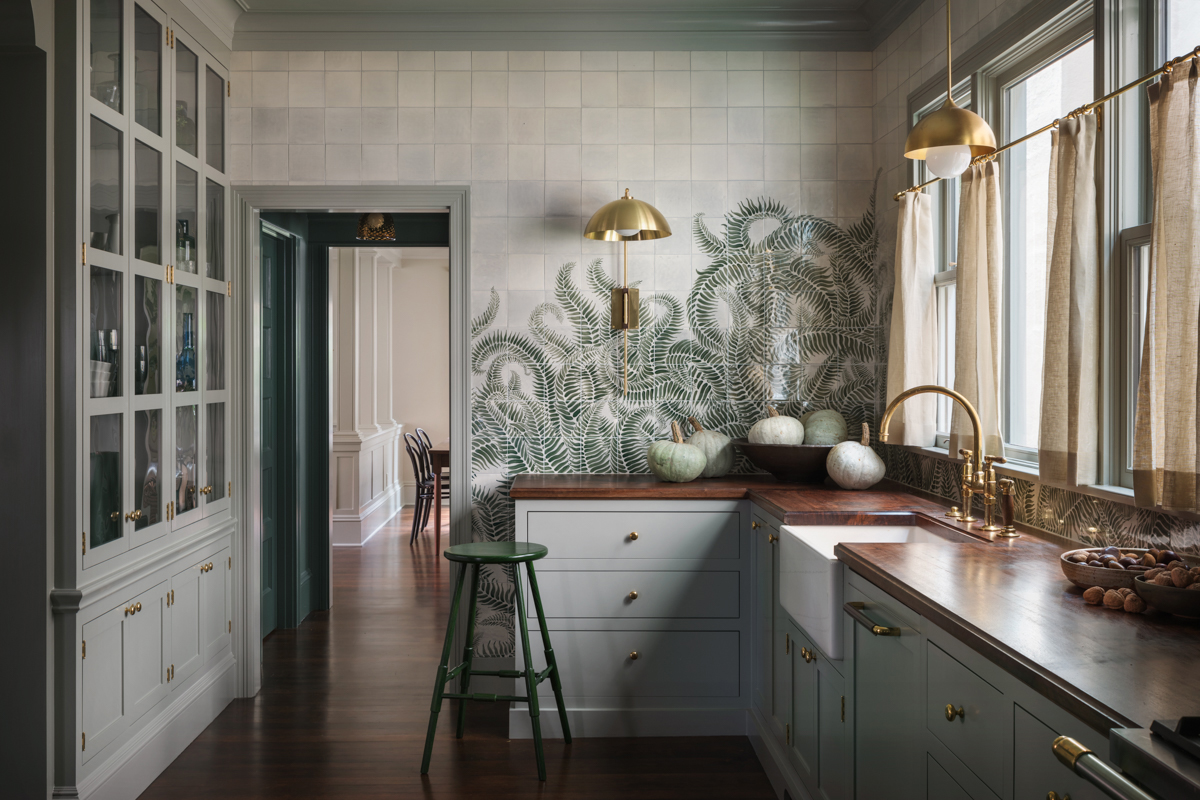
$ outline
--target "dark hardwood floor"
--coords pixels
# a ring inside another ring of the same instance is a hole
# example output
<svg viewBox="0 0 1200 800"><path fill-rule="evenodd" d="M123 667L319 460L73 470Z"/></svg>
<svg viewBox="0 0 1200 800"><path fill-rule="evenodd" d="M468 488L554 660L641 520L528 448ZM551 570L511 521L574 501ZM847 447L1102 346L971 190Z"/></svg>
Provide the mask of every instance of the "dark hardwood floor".
<svg viewBox="0 0 1200 800"><path fill-rule="evenodd" d="M596 798L774 798L768 781L746 737L602 738L546 741L547 782L538 782L531 741L506 739L507 704L474 703L469 706L465 738L454 740L452 705L443 708L429 776L418 774L431 694L449 608L450 570L440 551L448 544L448 519L439 543L433 535L433 523L410 550L407 543L411 512L406 511L361 548L335 548L332 611L313 614L296 629L275 631L265 642L263 687L255 698L234 701L141 796L143 800L274 798Z"/></svg>

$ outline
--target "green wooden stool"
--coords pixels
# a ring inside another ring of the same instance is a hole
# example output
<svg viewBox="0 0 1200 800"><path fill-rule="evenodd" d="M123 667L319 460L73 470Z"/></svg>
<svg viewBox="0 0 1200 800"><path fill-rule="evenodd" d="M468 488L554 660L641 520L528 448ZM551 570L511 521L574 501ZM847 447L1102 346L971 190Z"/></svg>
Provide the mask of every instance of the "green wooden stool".
<svg viewBox="0 0 1200 800"><path fill-rule="evenodd" d="M466 700L493 701L527 701L532 724L539 780L546 781L545 761L540 725L537 686L549 676L554 693L566 743L572 741L562 693L561 682L550 640L533 564L547 555L548 549L541 544L513 542L480 542L451 546L443 552L448 560L462 563L455 585L447 631L432 698L431 713L420 774L428 774L437 722L443 699L457 699L461 701L455 737L462 738L465 724ZM480 565L498 564L511 566L525 670L476 671L472 669L474 639ZM519 563L525 563L534 606L539 621L547 668L537 673L533 667L524 599L518 568ZM463 661L453 668L448 667L461 592L468 565L472 568L472 584ZM477 675L524 679L527 696L474 693L469 692L470 677ZM447 684L462 674L462 693L445 692Z"/></svg>

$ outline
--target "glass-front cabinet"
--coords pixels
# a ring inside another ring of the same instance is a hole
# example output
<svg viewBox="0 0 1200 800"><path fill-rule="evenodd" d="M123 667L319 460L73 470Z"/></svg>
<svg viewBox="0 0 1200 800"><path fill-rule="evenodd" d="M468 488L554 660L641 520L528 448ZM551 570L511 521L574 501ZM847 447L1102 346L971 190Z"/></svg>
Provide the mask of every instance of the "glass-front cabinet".
<svg viewBox="0 0 1200 800"><path fill-rule="evenodd" d="M84 365L80 381L83 409L83 569L170 534L186 536L193 525L228 514L231 494L229 348L230 330L227 223L229 194L226 123L229 88L227 70L160 8L147 0L86 0L85 23L89 58L85 61L82 268Z"/></svg>

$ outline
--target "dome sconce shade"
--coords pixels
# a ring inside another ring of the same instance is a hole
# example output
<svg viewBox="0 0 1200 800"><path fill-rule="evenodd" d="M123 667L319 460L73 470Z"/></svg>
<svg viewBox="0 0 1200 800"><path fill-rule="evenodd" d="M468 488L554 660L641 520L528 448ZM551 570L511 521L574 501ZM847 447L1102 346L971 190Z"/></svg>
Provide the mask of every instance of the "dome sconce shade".
<svg viewBox="0 0 1200 800"><path fill-rule="evenodd" d="M917 160L926 160L929 171L941 178L957 177L967 169L974 158L994 153L997 148L995 136L987 122L977 114L954 103L953 96L950 9L947 2L947 97L942 107L922 118L909 133L905 145L905 158Z"/></svg>
<svg viewBox="0 0 1200 800"><path fill-rule="evenodd" d="M628 241L645 241L669 237L673 234L669 225L661 213L650 204L632 197L627 188L624 196L601 207L590 219L585 230L585 237L594 240L623 242L623 285L612 290L611 319L611 329L624 331L624 392L628 393L628 330L639 328L639 290L628 288Z"/></svg>
<svg viewBox="0 0 1200 800"><path fill-rule="evenodd" d="M356 239L363 241L373 241L394 242L396 237L393 217L389 214L375 212L361 215L358 224Z"/></svg>

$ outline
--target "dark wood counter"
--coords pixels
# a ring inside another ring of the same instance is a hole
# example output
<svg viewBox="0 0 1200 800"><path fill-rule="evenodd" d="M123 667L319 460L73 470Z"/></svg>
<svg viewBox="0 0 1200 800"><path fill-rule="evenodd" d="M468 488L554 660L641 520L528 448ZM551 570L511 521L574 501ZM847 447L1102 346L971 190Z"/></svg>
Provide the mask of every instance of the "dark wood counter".
<svg viewBox="0 0 1200 800"><path fill-rule="evenodd" d="M841 544L835 550L847 566L1101 732L1113 727L1148 727L1153 720L1200 714L1200 624L1154 612L1137 615L1086 605L1077 589L1065 579L1057 560L1065 545L1027 532L1020 539L970 542L948 546L932 544ZM664 483L645 475L523 475L516 478L510 493L514 499L647 499L680 500L749 499L785 523L877 524L884 521L947 524L942 514L947 506L887 482L867 492L849 492L834 487L781 484L766 476L737 476L679 484Z"/></svg>

